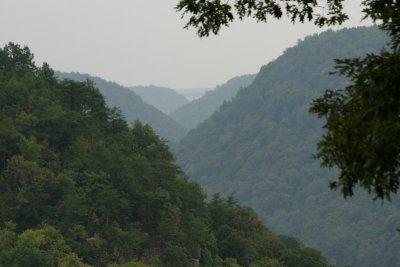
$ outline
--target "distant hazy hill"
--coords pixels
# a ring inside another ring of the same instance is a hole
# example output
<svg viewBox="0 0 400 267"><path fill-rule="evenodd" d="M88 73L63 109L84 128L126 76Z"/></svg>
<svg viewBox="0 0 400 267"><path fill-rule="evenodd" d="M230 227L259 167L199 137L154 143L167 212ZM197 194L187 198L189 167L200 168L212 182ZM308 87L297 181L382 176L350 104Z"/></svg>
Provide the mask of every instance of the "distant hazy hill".
<svg viewBox="0 0 400 267"><path fill-rule="evenodd" d="M146 103L133 91L114 82L106 81L98 77L94 77L87 74L73 73L66 73L56 72L56 76L62 78L66 78L74 80L81 81L88 79L92 80L105 97L108 106L120 108L127 121L132 122L139 120L144 123L148 124L162 137L173 142L178 142L187 132L185 128L154 107Z"/></svg>
<svg viewBox="0 0 400 267"><path fill-rule="evenodd" d="M196 127L198 124L206 119L222 105L224 101L229 101L235 96L237 92L241 87L245 87L249 85L254 80L255 75L244 75L242 76L238 76L231 79L225 83L216 87L213 91L208 91L205 95L200 98L193 101L181 107L170 114L171 117L178 122L183 125L189 130Z"/></svg>
<svg viewBox="0 0 400 267"><path fill-rule="evenodd" d="M161 87L151 85L149 86L134 86L129 88L139 95L145 102L152 105L166 114L170 113L189 102L184 96L173 90L169 88Z"/></svg>
<svg viewBox="0 0 400 267"><path fill-rule="evenodd" d="M322 122L308 112L310 102L323 93L326 88L341 88L347 81L343 78L327 74L333 70L333 58L361 56L368 52L379 51L383 46L387 38L375 28L343 29L337 32L331 31L307 37L296 46L286 50L282 56L262 68L252 84L248 87L240 90L231 103L226 103L207 120L192 131L181 141L177 154L178 162L186 173L201 184L209 194L220 192L227 195L233 192L241 203L251 206L259 212L270 227L279 233L297 236L309 245L320 248L326 256L341 264L350 264L354 267L386 267L399 266L400 258L400 235L396 230L400 224L399 199L381 205L363 192L356 192L356 196L346 201L339 193L328 190L328 182L335 174L325 169L321 169L317 160L312 157L316 150L316 145L322 134Z"/></svg>

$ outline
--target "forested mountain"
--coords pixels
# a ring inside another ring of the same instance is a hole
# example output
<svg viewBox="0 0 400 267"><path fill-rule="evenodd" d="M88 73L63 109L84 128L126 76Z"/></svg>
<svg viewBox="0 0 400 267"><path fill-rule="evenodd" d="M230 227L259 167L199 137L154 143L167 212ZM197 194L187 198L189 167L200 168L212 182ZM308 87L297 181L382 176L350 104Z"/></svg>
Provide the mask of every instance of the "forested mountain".
<svg viewBox="0 0 400 267"><path fill-rule="evenodd" d="M134 86L129 88L137 94L147 103L155 107L166 114L169 114L180 107L190 102L182 95L175 91L169 88L162 87L150 85L151 86Z"/></svg>
<svg viewBox="0 0 400 267"><path fill-rule="evenodd" d="M172 112L170 115L173 119L181 124L189 130L194 128L200 123L212 115L225 101L229 101L235 96L237 92L241 87L245 87L249 85L253 80L256 75L243 75L232 78L225 83L216 87L213 91L208 91L205 95L198 99L196 99Z"/></svg>
<svg viewBox="0 0 400 267"><path fill-rule="evenodd" d="M256 209L268 226L279 233L296 236L309 245L317 247L331 259L341 264L350 264L355 267L386 267L397 266L400 261L400 235L396 230L399 226L400 219L399 200L395 199L390 203L372 202L371 197L357 191L357 196L347 200L343 199L340 193L329 191L328 181L336 175L335 170L321 169L317 160L312 157L316 150L316 145L323 132L321 128L322 122L308 112L311 101L322 94L326 88L342 88L346 83L345 78L328 74L335 69L333 59L359 56L382 49L387 40L386 36L376 28L356 28L337 31L330 31L307 37L295 46L286 50L282 56L262 68L252 84L248 87L240 90L232 102L226 103L208 119L181 141L177 154L178 162L189 176L200 183L209 195L218 192L227 195L234 193L240 202Z"/></svg>
<svg viewBox="0 0 400 267"><path fill-rule="evenodd" d="M66 78L78 81L84 81L88 79L94 82L95 86L99 88L100 92L104 95L107 105L111 107L118 107L128 122L133 123L137 120L150 125L156 132L160 136L174 143L178 142L186 133L187 131L183 126L173 120L165 114L151 105L146 103L133 91L114 82L105 81L105 80L98 77L94 77L87 74L73 73L68 73L56 72L56 76L62 78Z"/></svg>
<svg viewBox="0 0 400 267"><path fill-rule="evenodd" d="M46 63L41 67L35 66L30 50L11 43L0 50L0 267L72 267L104 266L115 267L190 267L200 260L200 266L231 267L245 266L260 267L270 266L281 267L326 267L330 266L320 252L304 246L295 239L274 234L263 225L251 209L239 206L232 198L224 199L217 195L207 204L204 194L197 184L188 180L175 164L166 144L148 126L137 122L131 128L117 110L108 108L100 91L89 81L82 82L56 79L52 70Z"/></svg>

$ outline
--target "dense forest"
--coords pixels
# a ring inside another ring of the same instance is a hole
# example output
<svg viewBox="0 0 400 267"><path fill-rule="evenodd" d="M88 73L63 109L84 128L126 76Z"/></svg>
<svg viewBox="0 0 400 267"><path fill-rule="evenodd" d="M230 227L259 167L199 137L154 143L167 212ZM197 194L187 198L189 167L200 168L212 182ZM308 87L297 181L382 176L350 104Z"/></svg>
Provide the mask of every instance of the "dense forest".
<svg viewBox="0 0 400 267"><path fill-rule="evenodd" d="M122 114L129 123L133 123L137 120L150 125L156 132L160 136L173 143L177 142L182 138L183 138L187 131L184 127L153 106L143 101L140 96L131 90L116 83L107 81L98 77L94 77L87 74L73 73L68 73L56 72L55 75L60 78L66 78L78 81L84 81L88 79L91 80L100 91L105 98L107 105L111 107L117 107L121 110Z"/></svg>
<svg viewBox="0 0 400 267"><path fill-rule="evenodd" d="M217 86L214 90L208 91L205 95L198 99L196 99L177 109L169 115L173 118L173 119L183 125L186 129L190 130L194 128L213 114L225 101L229 101L235 96L237 92L241 87L245 87L249 85L254 80L255 75L243 75L232 78L225 83Z"/></svg>
<svg viewBox="0 0 400 267"><path fill-rule="evenodd" d="M182 95L172 89L164 87L150 85L148 86L136 86L128 87L132 90L137 94L147 103L155 107L164 113L169 114L184 105L190 102Z"/></svg>
<svg viewBox="0 0 400 267"><path fill-rule="evenodd" d="M233 100L224 104L220 109L182 140L177 151L178 162L189 176L200 183L208 194L219 192L226 196L233 193L241 203L255 208L266 224L279 233L296 236L309 245L317 247L330 259L340 264L350 264L355 267L386 267L397 266L400 261L398 250L400 243L400 236L396 230L400 221L399 198L384 203L371 201L371 196L358 191L355 198L344 200L340 193L329 190L329 180L335 177L337 170L320 169L319 163L313 156L316 150L316 145L322 134L322 121L309 113L310 103L327 89L343 88L349 81L337 75L329 75L334 69L334 59L360 56L381 50L389 38L375 27L361 28L330 31L307 37L295 46L286 50L282 56L262 68L252 84L248 87L241 89Z"/></svg>
<svg viewBox="0 0 400 267"><path fill-rule="evenodd" d="M119 110L106 107L105 99L91 81L59 80L46 62L40 68L34 64L33 55L28 48L9 43L0 52L0 266L9 267L93 266L128 267L151 266L184 267L193 265L231 267L243 266L300 267L318 267L331 266L317 250L305 246L294 238L275 235L261 223L254 211L240 205L231 197L223 198L217 194L207 203L201 188L194 182L190 182L174 163L174 158L164 141L160 139L150 127L137 121L130 127Z"/></svg>

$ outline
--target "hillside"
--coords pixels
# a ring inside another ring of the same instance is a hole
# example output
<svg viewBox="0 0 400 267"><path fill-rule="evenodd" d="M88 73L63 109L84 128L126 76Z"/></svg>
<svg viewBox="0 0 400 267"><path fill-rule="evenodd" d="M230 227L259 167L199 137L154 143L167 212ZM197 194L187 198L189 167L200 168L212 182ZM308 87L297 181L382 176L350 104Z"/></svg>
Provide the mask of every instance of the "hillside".
<svg viewBox="0 0 400 267"><path fill-rule="evenodd" d="M111 107L118 107L128 122L133 123L137 120L150 125L155 131L159 135L169 141L176 143L186 134L187 130L182 126L154 107L146 103L133 91L114 82L105 81L105 80L98 77L94 77L87 74L73 73L68 73L56 72L56 76L62 78L66 78L78 81L84 81L87 79L93 81L105 98L107 105Z"/></svg>
<svg viewBox="0 0 400 267"><path fill-rule="evenodd" d="M190 102L182 95L175 91L169 88L150 85L151 86L138 86L128 87L132 90L137 94L147 103L155 107L164 113L169 114L180 107Z"/></svg>
<svg viewBox="0 0 400 267"><path fill-rule="evenodd" d="M245 87L249 85L254 80L255 75L243 75L232 78L225 83L216 87L214 90L208 91L205 95L198 99L196 99L172 112L170 115L174 120L178 122L184 126L189 130L194 128L200 123L206 119L214 113L225 101L229 101L235 96L237 92L241 87Z"/></svg>
<svg viewBox="0 0 400 267"><path fill-rule="evenodd" d="M239 205L231 198L224 199L217 195L209 202L205 202L205 195L197 184L189 181L174 163L174 158L165 142L158 137L149 126L136 122L131 128L118 111L108 108L100 91L89 81L57 80L52 69L45 62L40 68L33 63L33 56L28 48L9 43L0 52L0 158L0 267L7 267L91 267L189 267L193 266L242 267L332 267L319 251L305 246L294 238L276 235L262 224L253 210Z"/></svg>
<svg viewBox="0 0 400 267"><path fill-rule="evenodd" d="M226 103L206 121L182 140L177 151L178 162L189 176L200 183L209 195L221 191L225 196L234 193L241 203L255 208L270 227L279 233L293 235L303 240L306 244L320 248L326 256L340 264L350 264L354 267L389 267L398 265L400 258L398 251L400 244L400 236L396 230L400 222L399 200L395 199L392 203L373 202L370 196L358 191L355 197L346 200L337 192L333 192L328 189L328 181L336 175L334 170L321 169L317 160L312 157L316 150L316 145L322 134L322 122L308 112L311 101L322 94L326 88L341 88L347 83L344 78L329 74L333 69L333 58L361 56L368 52L379 51L385 43L386 36L375 28L357 28L337 31L330 31L307 37L295 46L286 50L282 56L262 68L252 84L248 87L240 90L232 102Z"/></svg>

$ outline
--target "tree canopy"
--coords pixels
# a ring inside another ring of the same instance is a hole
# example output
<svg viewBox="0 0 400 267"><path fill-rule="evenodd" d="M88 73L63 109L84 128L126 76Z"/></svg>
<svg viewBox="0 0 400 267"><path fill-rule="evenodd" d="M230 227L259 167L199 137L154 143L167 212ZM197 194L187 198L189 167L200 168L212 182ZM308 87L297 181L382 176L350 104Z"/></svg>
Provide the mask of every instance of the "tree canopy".
<svg viewBox="0 0 400 267"><path fill-rule="evenodd" d="M400 94L400 1L396 0L362 0L364 17L372 19L380 28L388 33L391 39L387 48L376 54L369 54L362 58L346 59L337 60L338 73L350 78L350 84L343 89L329 89L323 96L318 98L313 102L310 111L327 120L324 126L326 131L322 139L319 143L317 156L321 161L323 166L333 167L337 166L341 170L338 179L331 182L331 188L340 189L345 197L353 195L355 186L359 185L378 198L390 200L391 194L396 193L399 187L400 165ZM186 27L196 27L199 37L207 36L212 33L217 34L223 26L228 26L235 18L254 17L257 21L266 22L269 17L280 18L285 14L294 22L311 21L320 26L327 25L340 24L349 17L343 11L343 0L312 1L306 0L287 1L267 0L241 0L231 1L209 0L181 0L175 8L184 15L190 14Z"/></svg>

